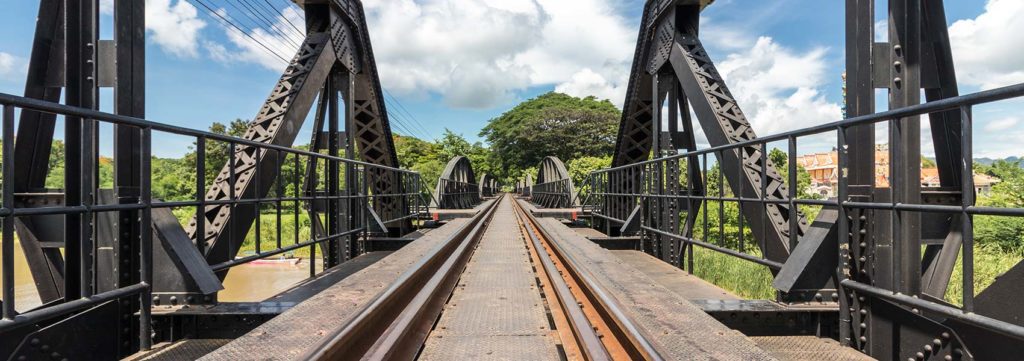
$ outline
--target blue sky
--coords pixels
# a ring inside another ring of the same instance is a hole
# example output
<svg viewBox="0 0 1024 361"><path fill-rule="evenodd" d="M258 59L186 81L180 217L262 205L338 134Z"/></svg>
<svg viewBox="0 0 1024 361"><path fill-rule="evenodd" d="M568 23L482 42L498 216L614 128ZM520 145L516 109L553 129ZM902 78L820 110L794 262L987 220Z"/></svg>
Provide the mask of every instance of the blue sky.
<svg viewBox="0 0 1024 361"><path fill-rule="evenodd" d="M525 1L495 0L365 0L365 6L383 85L397 101L388 100L393 122L409 123L394 130L432 139L448 128L474 141L487 121L523 100L554 89L577 96L594 95L621 105L643 2L639 0L547 0ZM843 66L843 1L799 0L718 0L703 13L701 37L760 135L839 119ZM200 4L209 4L244 26L249 19L235 8L236 0L147 0L147 119L205 130L212 122L253 118L279 76L283 62L212 16ZM1024 82L1024 58L1016 54L1024 43L1024 2L1017 0L945 1L962 93ZM21 94L38 3L34 1L10 1L0 15L4 36L0 37L0 92ZM1022 102L1015 101L977 109L979 156L1021 155L1010 141L1024 137L1020 127ZM284 17L301 24L298 13L283 0L266 1L285 16L275 18L275 26L245 26L245 31L281 53L291 53L289 39L274 32L289 26ZM182 154L192 140L170 137L154 144L156 154L170 156ZM104 15L102 37L110 38L111 17ZM103 91L104 107L109 110L110 91ZM308 127L298 141L308 139ZM399 102L413 117L398 109Z"/></svg>

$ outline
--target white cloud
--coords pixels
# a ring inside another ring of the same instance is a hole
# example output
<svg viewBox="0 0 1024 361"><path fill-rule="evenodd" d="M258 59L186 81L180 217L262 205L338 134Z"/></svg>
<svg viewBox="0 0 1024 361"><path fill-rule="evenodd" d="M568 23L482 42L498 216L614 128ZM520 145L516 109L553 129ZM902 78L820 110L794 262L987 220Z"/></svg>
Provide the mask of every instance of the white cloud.
<svg viewBox="0 0 1024 361"><path fill-rule="evenodd" d="M114 2L114 0L100 0L99 2L100 10L101 14L113 14Z"/></svg>
<svg viewBox="0 0 1024 361"><path fill-rule="evenodd" d="M567 91L595 92L573 96L596 95L621 102L636 32L617 12L610 0L530 0L510 1L489 0L474 2L451 0L431 0L418 2L410 0L367 0L365 6L382 83L392 91L405 95L440 94L450 106L469 108L488 108L513 100L517 92L530 86L553 85ZM577 81L590 81L587 87L580 86Z"/></svg>
<svg viewBox="0 0 1024 361"><path fill-rule="evenodd" d="M278 72L283 71L287 64L295 54L304 37L303 16L293 7L288 6L281 11L284 16L276 16L273 25L268 30L263 28L254 28L250 32L245 33L227 24L220 24L235 49L231 50L223 45L207 40L203 45L213 59L222 62L250 62ZM228 13L223 9L218 9L219 13L226 18L238 20L242 15ZM297 29L293 28L293 24L301 24Z"/></svg>
<svg viewBox="0 0 1024 361"><path fill-rule="evenodd" d="M5 52L0 52L0 80L24 80L24 76L27 71L27 64L25 60L21 58Z"/></svg>
<svg viewBox="0 0 1024 361"><path fill-rule="evenodd" d="M988 132L997 132L1002 131L1013 128L1018 124L1020 120L1015 117L1007 117L994 120L988 122L984 125L983 129Z"/></svg>
<svg viewBox="0 0 1024 361"><path fill-rule="evenodd" d="M816 48L804 53L798 53L777 44L769 37L760 37L750 50L728 55L725 60L720 62L718 68L736 99L759 135L767 135L833 121L841 120L841 105L827 101L818 88L822 84L830 83L827 78L829 74L825 58L828 49Z"/></svg>
<svg viewBox="0 0 1024 361"><path fill-rule="evenodd" d="M206 26L206 22L198 18L198 11L193 5L184 0L145 0L145 6L146 28L152 35L151 39L164 50L176 56L192 58L198 55L199 31Z"/></svg>
<svg viewBox="0 0 1024 361"><path fill-rule="evenodd" d="M608 99L621 107L625 94L627 85L626 80L620 78L618 83L613 84L602 75L588 68L584 68L575 74L567 81L557 85L554 91L577 96L594 96L599 99Z"/></svg>
<svg viewBox="0 0 1024 361"><path fill-rule="evenodd" d="M888 24L888 19L883 19L885 20L880 20L874 23L874 42L888 42L888 33L889 29Z"/></svg>
<svg viewBox="0 0 1024 361"><path fill-rule="evenodd" d="M985 7L985 11L976 18L957 21L950 26L949 33L958 79L963 84L972 85L987 89L1024 82L1024 57L1018 56L1022 43L1020 36L1024 32L1024 1L1016 0L989 0Z"/></svg>

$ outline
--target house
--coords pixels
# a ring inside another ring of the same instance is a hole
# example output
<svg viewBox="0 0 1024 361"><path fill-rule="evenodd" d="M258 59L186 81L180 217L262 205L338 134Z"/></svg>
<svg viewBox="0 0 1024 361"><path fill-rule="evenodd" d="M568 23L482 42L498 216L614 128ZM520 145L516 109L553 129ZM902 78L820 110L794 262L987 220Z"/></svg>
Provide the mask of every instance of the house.
<svg viewBox="0 0 1024 361"><path fill-rule="evenodd" d="M797 156L797 164L804 168L811 178L811 186L805 191L820 195L825 198L831 198L836 196L838 185L838 153L834 150L830 152ZM875 187L889 188L889 151L886 144L876 145L875 158ZM988 195L993 185L1000 179L983 174L974 174L975 193L982 195ZM939 187L938 168L921 168L921 187Z"/></svg>

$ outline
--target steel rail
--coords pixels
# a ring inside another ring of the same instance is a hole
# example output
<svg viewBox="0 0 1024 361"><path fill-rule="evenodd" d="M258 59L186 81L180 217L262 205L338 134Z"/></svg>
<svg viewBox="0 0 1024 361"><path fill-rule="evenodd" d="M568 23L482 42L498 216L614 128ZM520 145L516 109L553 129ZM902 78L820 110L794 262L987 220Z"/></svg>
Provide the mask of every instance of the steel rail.
<svg viewBox="0 0 1024 361"><path fill-rule="evenodd" d="M304 360L356 360L365 358L374 359L412 359L421 347L444 304L454 288L484 228L494 213L500 200L498 199L467 222L403 274L383 292L358 312L356 316L319 342L316 346L300 358Z"/></svg>
<svg viewBox="0 0 1024 361"><path fill-rule="evenodd" d="M631 318L627 316L617 300L605 291L592 274L579 266L579 262L559 245L555 238L543 227L534 215L529 212L523 212L539 234L541 239L546 239L552 253L564 267L568 274L563 274L563 277L571 277L583 292L590 302L598 309L598 313L609 327L613 337L619 340L620 344L624 346L629 358L633 360L660 360L664 359L653 345Z"/></svg>
<svg viewBox="0 0 1024 361"><path fill-rule="evenodd" d="M546 278L552 286L555 298L558 302L560 308L565 315L576 343L585 360L609 360L613 359L597 332L593 323L588 319L579 302L574 296L561 271L555 264L551 256L546 250L548 241L539 239L534 233L538 226L527 219L525 215L526 212L517 201L513 200L516 217L528 239L543 268ZM561 342L566 343L568 339Z"/></svg>

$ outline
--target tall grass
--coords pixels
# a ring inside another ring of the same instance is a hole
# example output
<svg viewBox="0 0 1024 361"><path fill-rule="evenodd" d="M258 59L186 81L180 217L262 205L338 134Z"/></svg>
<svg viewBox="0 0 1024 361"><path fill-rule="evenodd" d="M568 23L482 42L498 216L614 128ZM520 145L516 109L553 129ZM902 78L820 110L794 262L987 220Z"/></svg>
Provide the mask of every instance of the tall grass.
<svg viewBox="0 0 1024 361"><path fill-rule="evenodd" d="M775 290L772 286L772 275L767 267L722 253L694 246L694 275L714 284L744 298L751 299L775 299Z"/></svg>
<svg viewBox="0 0 1024 361"><path fill-rule="evenodd" d="M742 297L750 299L775 299L775 290L772 286L773 277L767 267L714 251L694 246L694 275ZM998 276L1006 272L1024 259L1024 255L1014 252L1006 252L996 247L986 246L979 246L975 248L974 289L975 296L993 283ZM963 275L962 260L958 256L945 297L945 301L958 305L962 305ZM747 253L756 255L756 251Z"/></svg>

